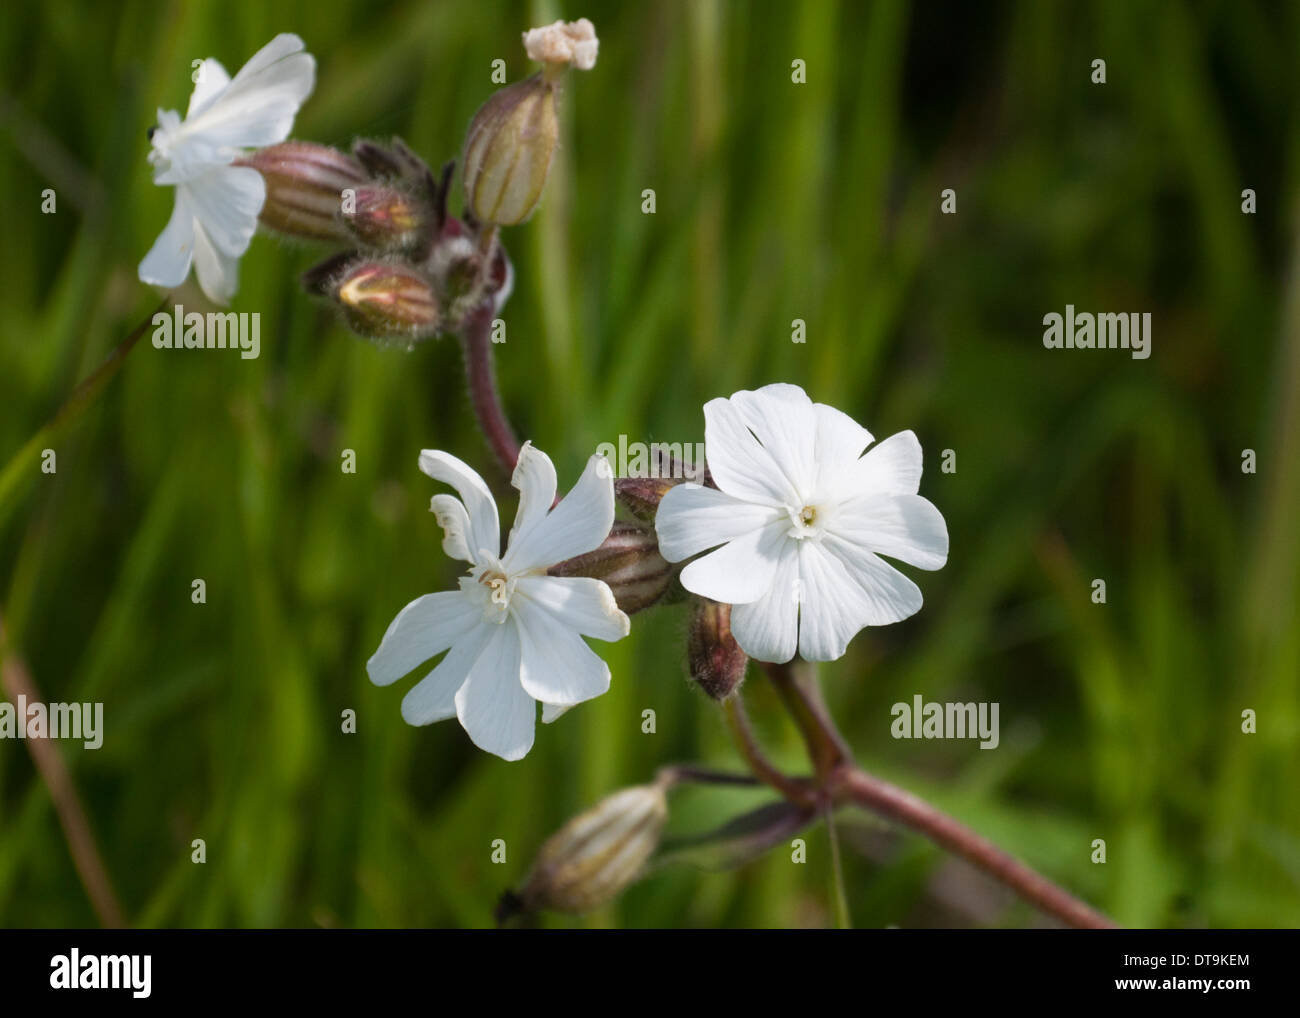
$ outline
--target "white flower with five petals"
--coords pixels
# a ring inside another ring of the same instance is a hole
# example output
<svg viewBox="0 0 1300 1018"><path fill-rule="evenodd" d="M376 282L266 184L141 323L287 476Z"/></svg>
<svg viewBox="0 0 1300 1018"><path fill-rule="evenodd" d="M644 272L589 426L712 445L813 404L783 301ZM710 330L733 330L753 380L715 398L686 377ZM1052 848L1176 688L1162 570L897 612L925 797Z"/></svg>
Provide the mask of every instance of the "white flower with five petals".
<svg viewBox="0 0 1300 1018"><path fill-rule="evenodd" d="M280 34L254 55L232 79L217 59L205 59L196 69L194 88L184 121L175 111L158 109L158 125L150 131L155 184L176 186L174 209L168 224L137 270L142 281L169 288L181 285L194 264L201 289L213 302L228 303L238 287L238 261L250 244L266 194L264 178L252 167L232 165L245 150L279 143L288 136L299 107L315 86L315 64L298 35Z"/></svg>
<svg viewBox="0 0 1300 1018"><path fill-rule="evenodd" d="M923 595L914 583L880 558L883 554L929 571L943 567L949 550L946 523L936 508L918 494L922 463L920 443L911 431L901 432L873 446L873 436L845 413L823 404L814 404L798 385L777 384L712 400L704 406L707 461L716 489L688 483L670 489L659 506L656 522L661 554L674 563L709 551L682 569L681 584L693 593L732 605L730 630L748 655L769 662L788 662L797 652L806 660L833 660L843 655L851 638L864 627L898 622L920 610Z"/></svg>
<svg viewBox="0 0 1300 1018"><path fill-rule="evenodd" d="M430 506L444 532L443 548L449 555L471 565L458 590L425 595L409 603L396 617L366 668L376 685L387 685L444 650L447 656L407 693L401 704L402 717L411 725L424 725L456 716L476 745L507 760L521 759L533 745L537 702L542 703L542 722L552 721L571 706L605 693L611 680L607 664L581 639L585 636L613 642L628 634L631 625L603 580L546 575L549 567L597 548L609 534L615 517L612 478L605 459L593 455L574 489L553 509L557 483L554 465L545 454L525 442L511 480L521 497L504 555L501 551L497 507L483 479L460 459L440 451L422 450L419 462L422 472L455 488L461 497L435 495Z"/></svg>

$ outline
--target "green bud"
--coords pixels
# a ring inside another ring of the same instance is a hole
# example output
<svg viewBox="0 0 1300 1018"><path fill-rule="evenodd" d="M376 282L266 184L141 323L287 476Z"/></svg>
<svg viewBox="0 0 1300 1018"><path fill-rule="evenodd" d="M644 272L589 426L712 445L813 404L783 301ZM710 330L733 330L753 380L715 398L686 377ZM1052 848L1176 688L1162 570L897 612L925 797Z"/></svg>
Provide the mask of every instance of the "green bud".
<svg viewBox="0 0 1300 1018"><path fill-rule="evenodd" d="M732 634L730 626L731 606L703 598L696 598L693 609L687 642L688 667L692 679L714 700L725 701L738 690L744 678L748 659Z"/></svg>
<svg viewBox="0 0 1300 1018"><path fill-rule="evenodd" d="M681 479L669 477L631 477L615 479L614 483L615 495L618 501L639 519L647 523L654 523L659 504L665 494L674 486L681 483Z"/></svg>
<svg viewBox="0 0 1300 1018"><path fill-rule="evenodd" d="M412 251L427 241L433 218L433 211L423 202L404 191L393 187L371 185L356 189L353 203L343 205L342 220L363 245L390 251Z"/></svg>
<svg viewBox="0 0 1300 1018"><path fill-rule="evenodd" d="M552 575L592 577L603 581L609 586L620 609L629 615L649 607L661 599L673 583L675 568L660 555L655 533L637 524L616 522L606 540L595 550L560 563L549 570Z"/></svg>
<svg viewBox="0 0 1300 1018"><path fill-rule="evenodd" d="M439 322L438 306L432 287L418 272L404 265L378 261L357 264L338 279L333 295L342 308L349 324L356 332L374 339L417 340L437 333Z"/></svg>
<svg viewBox="0 0 1300 1018"><path fill-rule="evenodd" d="M237 161L237 165L253 167L262 175L266 186L266 198L260 214L261 225L275 232L291 238L316 241L346 240L347 232L338 217L344 190L357 187L367 181L366 172L359 161L344 153L327 146L301 141L288 141L260 149Z"/></svg>
<svg viewBox="0 0 1300 1018"><path fill-rule="evenodd" d="M555 85L547 75L540 73L495 93L474 116L467 135L463 164L466 207L478 222L508 227L528 219L540 199L549 172L558 137Z"/></svg>
<svg viewBox="0 0 1300 1018"><path fill-rule="evenodd" d="M507 894L498 909L499 919L519 910L547 909L569 913L585 913L613 899L641 876L646 863L658 846L668 815L664 782L622 789L570 820L544 843L520 892Z"/></svg>

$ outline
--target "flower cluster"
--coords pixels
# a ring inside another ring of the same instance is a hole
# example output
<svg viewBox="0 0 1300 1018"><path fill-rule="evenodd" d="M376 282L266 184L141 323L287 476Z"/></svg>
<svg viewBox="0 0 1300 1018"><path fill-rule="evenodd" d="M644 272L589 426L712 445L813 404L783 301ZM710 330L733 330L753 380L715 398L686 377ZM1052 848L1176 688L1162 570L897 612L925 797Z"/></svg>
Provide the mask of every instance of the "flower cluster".
<svg viewBox="0 0 1300 1018"><path fill-rule="evenodd" d="M506 760L519 760L532 748L539 703L544 724L609 690L611 670L585 640L618 641L630 632L630 616L657 604L690 599L687 656L692 679L708 696L723 702L738 693L750 659L777 664L839 659L858 631L907 619L923 604L921 590L885 558L930 571L946 563L949 535L941 513L919 493L923 453L909 430L880 442L850 417L786 383L711 400L704 408L707 468L698 482L659 477L613 481L609 462L594 454L569 494L557 500L557 474L551 459L526 441L518 451L508 424L483 418L497 397L478 392L475 406L519 497L514 522L504 542L496 503L483 477L450 452L423 450L418 468L457 493L431 496L445 554L466 565L455 589L418 596L398 612L366 666L371 682L386 686L439 657L401 700L401 717L414 726L456 717L475 745ZM590 70L599 52L594 27L584 19L525 32L525 50L544 70L491 96L469 125L462 158L464 207L459 219L448 212L452 162L436 173L401 141L357 141L349 152L286 137L314 81L314 62L295 35L278 35L231 79L214 59L201 63L186 119L164 110L151 137L155 182L176 187L173 218L139 268L142 280L178 286L194 264L202 290L213 300L228 301L236 290L237 264L258 224L287 238L332 244L341 249L305 273L304 288L335 303L350 328L379 342L408 346L440 333L483 336L484 311L498 312L512 289L512 269L497 232L527 219L539 203L556 148L558 79L567 66ZM682 770L652 784L624 790L575 818L547 842L530 876L502 909L590 909L637 878L657 847L667 814L665 792ZM798 795L769 818L780 833L807 820L806 803ZM491 389L490 362L470 377ZM615 521L618 503L631 518Z"/></svg>

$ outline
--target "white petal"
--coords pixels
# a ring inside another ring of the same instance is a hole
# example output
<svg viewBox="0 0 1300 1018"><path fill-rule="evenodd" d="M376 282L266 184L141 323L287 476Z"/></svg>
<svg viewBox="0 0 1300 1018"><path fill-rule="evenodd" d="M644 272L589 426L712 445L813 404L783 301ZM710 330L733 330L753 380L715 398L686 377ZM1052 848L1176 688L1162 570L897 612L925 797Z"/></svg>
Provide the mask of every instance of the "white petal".
<svg viewBox="0 0 1300 1018"><path fill-rule="evenodd" d="M765 596L752 603L733 605L731 612L731 630L739 645L750 657L763 661L782 663L793 658L797 647L798 611L798 541L790 540L785 543L771 588Z"/></svg>
<svg viewBox="0 0 1300 1018"><path fill-rule="evenodd" d="M543 703L541 721L545 724L550 724L569 711L575 705L556 705Z"/></svg>
<svg viewBox="0 0 1300 1018"><path fill-rule="evenodd" d="M553 617L534 603L524 602L514 614L519 631L521 647L521 684L530 696L549 705L573 705L606 693L610 683L609 667L582 639L574 630L555 624Z"/></svg>
<svg viewBox="0 0 1300 1018"><path fill-rule="evenodd" d="M464 505L455 497L447 494L439 494L432 497L430 508L435 515L435 519L444 532L442 548L449 557L466 562L475 562L475 551L471 546L471 529L469 519Z"/></svg>
<svg viewBox="0 0 1300 1018"><path fill-rule="evenodd" d="M762 527L785 514L785 510L743 501L721 491L688 482L674 486L663 496L655 518L660 553L670 562L677 562Z"/></svg>
<svg viewBox="0 0 1300 1018"><path fill-rule="evenodd" d="M194 223L192 214L186 205L179 189L176 194L172 214L165 228L139 266L138 275L142 282L169 288L179 286L188 277L194 254Z"/></svg>
<svg viewBox="0 0 1300 1018"><path fill-rule="evenodd" d="M874 440L872 435L852 418L838 409L820 403L814 405L816 424L815 454L817 475L814 489L818 499L823 500L841 490L853 474L864 451Z"/></svg>
<svg viewBox="0 0 1300 1018"><path fill-rule="evenodd" d="M921 591L911 580L872 553L858 546L829 534L822 539L825 549L843 562L849 574L863 591L867 599L866 625L887 625L903 620L918 612L923 602Z"/></svg>
<svg viewBox="0 0 1300 1018"><path fill-rule="evenodd" d="M447 649L466 631L482 618L482 606L458 590L424 595L406 605L389 626L377 650L367 663L367 670L372 682L378 685L389 685L423 662Z"/></svg>
<svg viewBox="0 0 1300 1018"><path fill-rule="evenodd" d="M918 491L922 472L922 449L916 436L910 429L891 436L868 450L851 472L848 489L856 493L886 492L915 495Z"/></svg>
<svg viewBox="0 0 1300 1018"><path fill-rule="evenodd" d="M630 619L618 607L610 588L603 581L588 577L559 577L536 575L522 577L517 580L514 598L522 597L549 613L557 624L573 630L582 635L612 642L626 636L630 630Z"/></svg>
<svg viewBox="0 0 1300 1018"><path fill-rule="evenodd" d="M544 569L567 559L595 549L607 538L614 520L614 501L612 477L608 463L603 456L592 455L577 484L551 512L531 526L510 545L501 562L509 573L518 573L533 569Z"/></svg>
<svg viewBox="0 0 1300 1018"><path fill-rule="evenodd" d="M775 460L749 429L739 408L726 398L715 398L704 405L706 459L709 470L719 489L744 501L771 506L792 506L797 496Z"/></svg>
<svg viewBox="0 0 1300 1018"><path fill-rule="evenodd" d="M543 452L526 441L520 451L511 482L520 494L518 509L508 539L508 546L512 545L545 517L554 503L557 487L557 475L551 459Z"/></svg>
<svg viewBox="0 0 1300 1018"><path fill-rule="evenodd" d="M949 537L945 521L935 506L920 495L879 493L857 497L837 506L827 527L831 533L864 549L894 558L926 570L941 569L946 561L949 548Z"/></svg>
<svg viewBox="0 0 1300 1018"><path fill-rule="evenodd" d="M225 255L237 257L245 253L257 228L258 217L265 200L265 182L260 173L250 167L221 166L210 170L178 186L178 193L183 193L186 203L216 249Z"/></svg>
<svg viewBox="0 0 1300 1018"><path fill-rule="evenodd" d="M299 107L315 86L315 61L305 52L302 40L295 35L283 34L275 38L249 60L222 92L184 124L185 144L192 138L212 147L253 148L277 143L287 138Z"/></svg>
<svg viewBox="0 0 1300 1018"><path fill-rule="evenodd" d="M469 677L455 695L457 716L473 742L481 748L507 760L518 760L527 754L533 743L537 704L524 690L520 682L520 645L517 627L507 622L498 626L470 671Z"/></svg>
<svg viewBox="0 0 1300 1018"><path fill-rule="evenodd" d="M780 519L744 534L712 552L691 562L682 571L680 581L687 590L710 599L733 605L753 602L767 594L775 581L778 565L786 545L794 540L789 536L790 521Z"/></svg>
<svg viewBox="0 0 1300 1018"><path fill-rule="evenodd" d="M775 383L753 391L742 390L731 397L731 401L740 411L747 425L779 467L790 487L798 496L798 504L806 503L813 495L813 489L818 423L812 402L800 387L784 383Z"/></svg>
<svg viewBox="0 0 1300 1018"><path fill-rule="evenodd" d="M408 691L401 703L401 715L407 723L416 726L426 725L456 716L455 695L464 684L472 667L497 629L495 625L481 621L470 629L458 635L456 641L438 666Z"/></svg>
<svg viewBox="0 0 1300 1018"><path fill-rule="evenodd" d="M238 256L227 255L213 245L202 222L195 220L195 245L194 250L195 272L200 288L209 299L218 304L227 305L238 289Z"/></svg>
<svg viewBox="0 0 1300 1018"><path fill-rule="evenodd" d="M851 639L875 617L872 602L863 589L849 573L844 563L815 540L800 541L799 555L800 605L798 646L800 655L809 661L830 661L843 656Z"/></svg>
<svg viewBox="0 0 1300 1018"><path fill-rule="evenodd" d="M419 459L420 469L429 476L455 488L465 506L470 526L469 550L474 553L477 562L478 551L483 550L493 557L499 556L500 529L496 505L486 484L476 472L462 461L448 453L437 450L422 450Z"/></svg>
<svg viewBox="0 0 1300 1018"><path fill-rule="evenodd" d="M207 58L200 63L195 76L195 84L186 113L187 119L195 116L219 97L231 80L223 65L214 58Z"/></svg>

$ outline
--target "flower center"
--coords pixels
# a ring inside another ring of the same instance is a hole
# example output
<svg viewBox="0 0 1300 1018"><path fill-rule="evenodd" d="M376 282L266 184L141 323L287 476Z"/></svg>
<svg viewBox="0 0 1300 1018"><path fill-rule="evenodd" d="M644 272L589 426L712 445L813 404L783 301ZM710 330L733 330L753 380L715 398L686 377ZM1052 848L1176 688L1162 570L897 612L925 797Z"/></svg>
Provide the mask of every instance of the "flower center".
<svg viewBox="0 0 1300 1018"><path fill-rule="evenodd" d="M799 508L786 507L791 523L789 535L797 539L820 536L822 528L820 521L821 513L817 505L807 504Z"/></svg>
<svg viewBox="0 0 1300 1018"><path fill-rule="evenodd" d="M486 567L481 570L476 578L478 584L483 588L484 598L484 616L485 620L499 624L504 622L508 616L509 605L516 581L497 568Z"/></svg>

